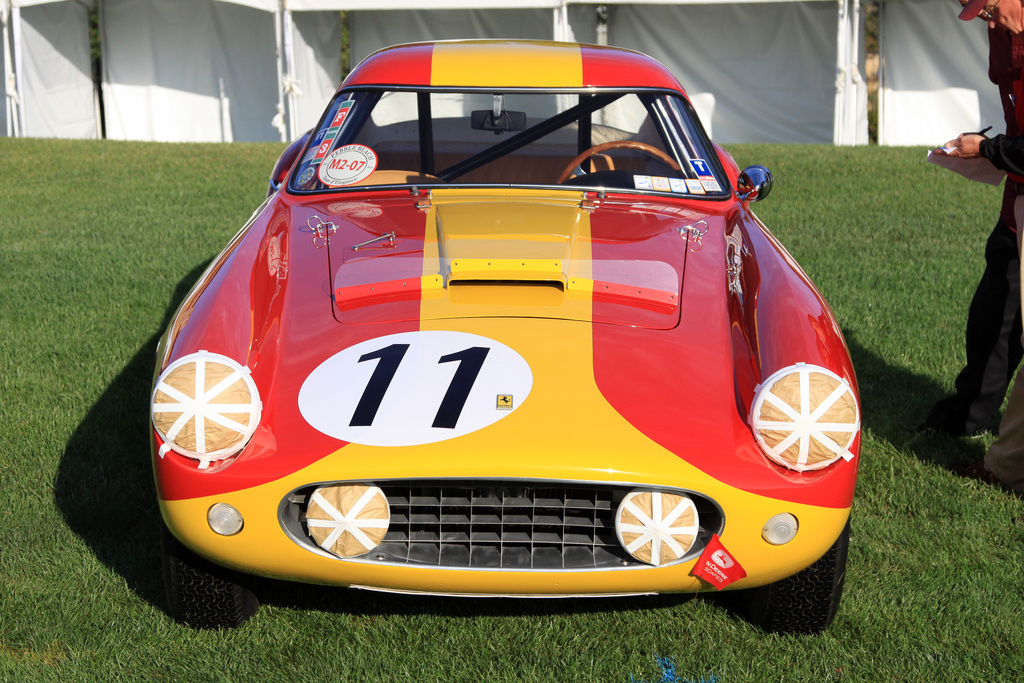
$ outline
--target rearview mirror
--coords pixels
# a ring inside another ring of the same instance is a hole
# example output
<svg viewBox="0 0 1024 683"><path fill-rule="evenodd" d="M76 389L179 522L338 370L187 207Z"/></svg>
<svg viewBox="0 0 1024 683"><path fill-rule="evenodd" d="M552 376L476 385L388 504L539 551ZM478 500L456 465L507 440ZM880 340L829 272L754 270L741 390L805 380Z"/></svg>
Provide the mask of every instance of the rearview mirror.
<svg viewBox="0 0 1024 683"><path fill-rule="evenodd" d="M761 200L768 196L772 187L773 179L771 172L765 167L760 165L754 165L745 169L738 177L736 190L740 200L753 202Z"/></svg>
<svg viewBox="0 0 1024 683"><path fill-rule="evenodd" d="M491 110L473 110L471 114L471 124L473 129L494 131L496 133L511 131L521 131L526 129L526 113L524 112L506 110L495 116Z"/></svg>

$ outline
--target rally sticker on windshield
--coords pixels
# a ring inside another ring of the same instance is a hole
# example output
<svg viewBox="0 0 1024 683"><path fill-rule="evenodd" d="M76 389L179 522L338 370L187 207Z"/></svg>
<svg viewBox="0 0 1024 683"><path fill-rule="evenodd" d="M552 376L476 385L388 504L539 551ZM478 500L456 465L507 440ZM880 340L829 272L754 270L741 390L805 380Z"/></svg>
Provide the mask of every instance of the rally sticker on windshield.
<svg viewBox="0 0 1024 683"><path fill-rule="evenodd" d="M634 185L636 189L664 192L670 192L684 194L688 193L689 190L684 179L671 178L660 176L634 175Z"/></svg>
<svg viewBox="0 0 1024 683"><path fill-rule="evenodd" d="M721 187L718 182L706 161L701 159L692 159L691 163L704 189L708 192L722 192Z"/></svg>
<svg viewBox="0 0 1024 683"><path fill-rule="evenodd" d="M524 358L507 345L479 335L450 331L416 331L385 336L359 343L332 356L311 372L301 387L298 398L299 409L305 420L318 431L344 441L373 446L409 446L440 442L477 431L507 417L520 408L532 389L532 370Z"/></svg>
<svg viewBox="0 0 1024 683"><path fill-rule="evenodd" d="M330 153L319 166L318 177L324 184L330 187L342 187L357 183L365 179L376 169L378 158L372 149L363 145L351 144L339 148Z"/></svg>

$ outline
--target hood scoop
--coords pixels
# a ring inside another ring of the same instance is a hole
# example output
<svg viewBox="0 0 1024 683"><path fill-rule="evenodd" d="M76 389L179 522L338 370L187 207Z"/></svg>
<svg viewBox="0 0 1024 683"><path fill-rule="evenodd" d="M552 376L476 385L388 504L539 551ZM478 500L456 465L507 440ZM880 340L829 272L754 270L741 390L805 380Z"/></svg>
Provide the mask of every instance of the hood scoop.
<svg viewBox="0 0 1024 683"><path fill-rule="evenodd" d="M581 244L580 236L582 216L578 203L562 202L556 203L492 201L438 204L435 215L439 269L446 283L459 282L549 283L565 287L568 279L567 265L585 255L579 252L589 248L589 244Z"/></svg>
<svg viewBox="0 0 1024 683"><path fill-rule="evenodd" d="M447 285L480 282L497 282L533 284L538 283L554 285L564 290L567 284L564 262L560 259L475 258L455 258L448 263Z"/></svg>
<svg viewBox="0 0 1024 683"><path fill-rule="evenodd" d="M402 248L381 250L374 258L362 248L349 254L334 276L335 316L344 323L507 317L559 319L602 322L665 329L678 324L682 261L672 266L672 254L664 246L682 247L678 232L649 235L639 241L624 240L624 252L616 245L597 245L591 233L591 211L582 208L579 200L445 197L435 191L430 207L425 213L426 222L422 248L411 253ZM367 279L368 271L378 267L380 278ZM360 285L349 284L358 265ZM636 258L638 247L652 258Z"/></svg>

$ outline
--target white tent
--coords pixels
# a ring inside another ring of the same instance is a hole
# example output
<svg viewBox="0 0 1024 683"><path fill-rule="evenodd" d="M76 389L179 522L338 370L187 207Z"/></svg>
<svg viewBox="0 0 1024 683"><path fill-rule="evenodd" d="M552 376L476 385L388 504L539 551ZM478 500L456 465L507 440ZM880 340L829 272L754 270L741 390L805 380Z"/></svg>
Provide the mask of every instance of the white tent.
<svg viewBox="0 0 1024 683"><path fill-rule="evenodd" d="M4 126L7 134L37 137L99 138L99 121L93 84L88 36L88 7L80 2L56 0L0 0L0 16L3 26L3 63L5 82Z"/></svg>
<svg viewBox="0 0 1024 683"><path fill-rule="evenodd" d="M209 0L100 0L101 41L103 52L103 93L107 138L162 141L253 141L283 139L282 78L276 53L280 33L278 0L240 0L229 2Z"/></svg>
<svg viewBox="0 0 1024 683"><path fill-rule="evenodd" d="M879 95L879 143L886 145L938 145L965 131L975 131L990 124L998 132L1004 131L1003 114L997 87L988 78L988 43L986 26L982 21L962 22L957 19L958 8L945 0L900 0L883 2L879 9L879 36L881 68Z"/></svg>
<svg viewBox="0 0 1024 683"><path fill-rule="evenodd" d="M286 140L313 126L341 78L341 30L339 10L349 10L351 55L355 61L382 47L399 42L462 37L548 39L599 42L596 0L205 0L99 0L103 68L102 91L107 137L115 139L186 141ZM859 0L634 0L614 4L607 29L608 42L654 54L681 78L706 123L720 141L772 141L859 144L867 143L866 94L860 67L863 44ZM13 56L4 62L32 72L8 91L8 108L22 118L7 117L8 134L31 134L31 125L20 125L34 93L60 93L60 70L32 65L62 50L36 38L27 41L15 35ZM45 3L75 16L78 27L86 20L82 3L53 0L0 0L12 9L12 33L18 34L20 8ZM65 27L64 44L80 44L88 72L87 34L83 27L72 40L72 23L34 19L32 27ZM31 120L70 115L64 100L48 99ZM81 136L80 132L61 133L56 122L44 134ZM31 49L30 56L18 56L21 44ZM71 111L90 109L76 104Z"/></svg>
<svg viewBox="0 0 1024 683"><path fill-rule="evenodd" d="M640 50L662 61L681 79L706 127L718 142L790 142L855 144L867 144L867 87L862 73L864 24L858 0L760 2L756 0L692 0L688 2L647 0L615 6L608 22L609 43Z"/></svg>
<svg viewBox="0 0 1024 683"><path fill-rule="evenodd" d="M762 142L769 141L867 144L867 86L862 73L864 24L858 0L786 0L771 2L752 0L626 0L615 5L608 26L608 42L654 55L680 77L704 122L720 142ZM363 0L286 0L286 13L329 8L350 10L352 56L357 60L386 45L410 41L464 37L550 39L598 42L595 0L395 0L385 3ZM293 119L292 137L314 122ZM319 96L324 101L334 91L325 89Z"/></svg>
<svg viewBox="0 0 1024 683"><path fill-rule="evenodd" d="M398 43L463 38L504 38L596 41L596 14L593 7L569 6L561 0L394 0L387 2L360 0L284 0L285 26L313 12L319 17L342 10L350 11L349 29L351 59L356 63L378 49ZM293 32L286 31L284 59L286 78L293 77L288 84L290 112L294 112L289 121L289 136L293 137L316 124L323 107L333 94L340 79L340 63L333 80L325 69L313 74L296 73L296 65L311 63L322 52L320 46Z"/></svg>
<svg viewBox="0 0 1024 683"><path fill-rule="evenodd" d="M354 0L191 0L100 0L104 73L103 91L108 138L173 141L289 140L314 125L341 80L341 39L340 10L351 10L351 51L357 60L381 47L399 42L455 37L514 37L544 39L572 37L566 26L568 15L593 16L594 10L570 9L560 0L426 0L387 2L388 11L379 10L383 3Z"/></svg>

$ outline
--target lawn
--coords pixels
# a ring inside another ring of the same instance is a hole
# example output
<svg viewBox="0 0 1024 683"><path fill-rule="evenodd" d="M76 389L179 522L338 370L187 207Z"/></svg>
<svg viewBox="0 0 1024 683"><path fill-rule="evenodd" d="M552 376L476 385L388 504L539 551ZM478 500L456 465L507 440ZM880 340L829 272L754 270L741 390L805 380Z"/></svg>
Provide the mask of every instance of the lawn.
<svg viewBox="0 0 1024 683"><path fill-rule="evenodd" d="M156 342L174 309L206 265L260 203L280 144L197 145L0 139L0 676L0 680L175 680L542 681L1009 681L1024 672L1024 524L1024 502L1008 494L948 475L945 464L980 458L993 436L972 440L922 436L915 430L931 403L948 392L964 358L963 333L967 304L983 267L983 245L997 214L1000 192L929 165L923 149L738 144L730 149L741 166L762 162L775 173L775 189L756 210L817 283L839 318L857 369L866 425L844 599L833 627L818 637L766 635L714 601L681 597L554 601L417 598L268 582L259 614L237 631L203 632L176 624L166 615L159 563L159 520L148 455L148 402Z"/></svg>

